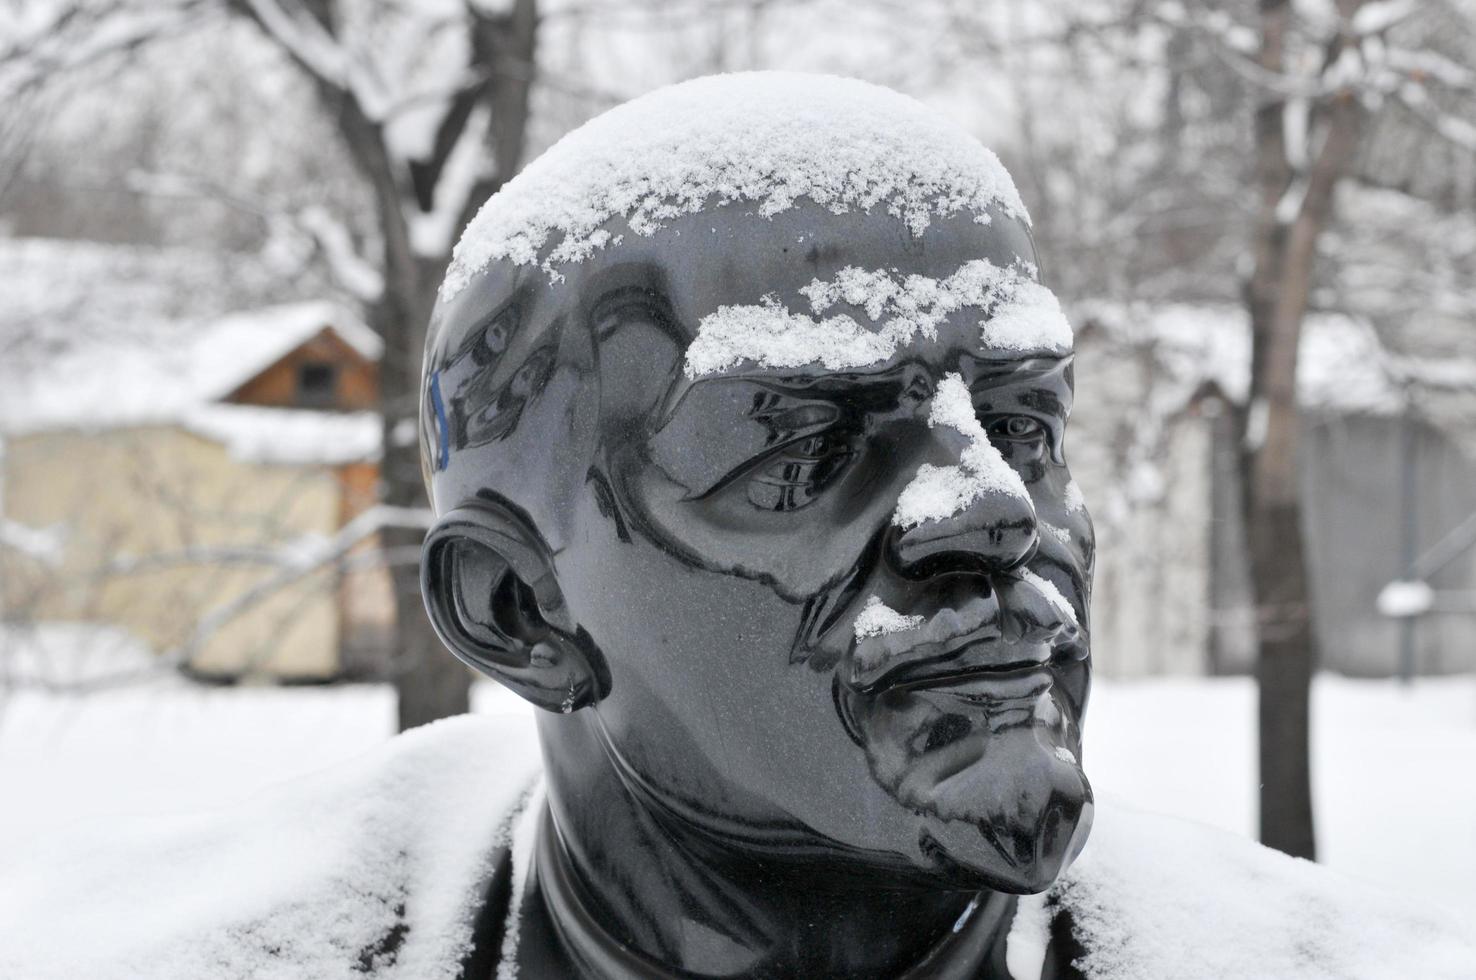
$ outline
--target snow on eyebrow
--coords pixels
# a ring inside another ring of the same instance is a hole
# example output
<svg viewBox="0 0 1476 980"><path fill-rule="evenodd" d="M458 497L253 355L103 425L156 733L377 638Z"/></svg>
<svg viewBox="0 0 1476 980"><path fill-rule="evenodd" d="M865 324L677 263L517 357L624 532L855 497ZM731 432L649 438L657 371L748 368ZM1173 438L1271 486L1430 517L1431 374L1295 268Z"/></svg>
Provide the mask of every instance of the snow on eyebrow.
<svg viewBox="0 0 1476 980"><path fill-rule="evenodd" d="M906 631L922 625L924 617L920 615L904 615L886 605L880 597L874 595L869 597L862 611L856 618L853 629L857 639Z"/></svg>
<svg viewBox="0 0 1476 980"><path fill-rule="evenodd" d="M816 362L833 371L884 361L896 350L896 342L884 333L869 332L849 316L839 315L822 320L788 311L772 294L755 305L724 306L700 321L698 335L686 350L684 370L688 377L699 377L750 360L767 367L796 367Z"/></svg>
<svg viewBox="0 0 1476 980"><path fill-rule="evenodd" d="M766 296L758 304L723 306L699 321L697 336L686 351L685 374L696 377L749 361L776 369L817 363L831 370L862 367L887 361L902 346L919 336L932 339L945 318L970 306L981 311L981 343L986 349L1024 352L1038 350L1065 352L1073 346L1072 330L1051 290L1033 281L1023 266L1000 267L985 258L965 262L951 275L941 278L845 266L831 282L817 279L799 290L817 317L841 302L859 309L880 329L867 330L845 313L821 319L788 310L776 296Z"/></svg>
<svg viewBox="0 0 1476 980"><path fill-rule="evenodd" d="M968 388L959 373L949 373L937 386L928 422L930 427L944 425L957 429L970 440L958 463L950 466L922 465L911 482L901 491L893 517L893 524L905 529L930 521L944 520L961 512L985 493L994 492L1014 494L1033 504L1021 477L992 444L975 413Z"/></svg>
<svg viewBox="0 0 1476 980"><path fill-rule="evenodd" d="M583 260L619 239L602 225L619 216L636 235L651 235L672 219L731 202L752 202L760 216L773 216L805 198L835 213L881 208L905 222L913 234L921 234L934 218L966 212L978 223L988 223L990 207L1029 223L1029 216L1007 171L993 153L942 115L911 98L877 85L832 76L785 72L754 72L710 76L663 88L612 109L565 136L491 197L463 232L440 292L449 301L494 260L539 266L557 278L557 266Z"/></svg>

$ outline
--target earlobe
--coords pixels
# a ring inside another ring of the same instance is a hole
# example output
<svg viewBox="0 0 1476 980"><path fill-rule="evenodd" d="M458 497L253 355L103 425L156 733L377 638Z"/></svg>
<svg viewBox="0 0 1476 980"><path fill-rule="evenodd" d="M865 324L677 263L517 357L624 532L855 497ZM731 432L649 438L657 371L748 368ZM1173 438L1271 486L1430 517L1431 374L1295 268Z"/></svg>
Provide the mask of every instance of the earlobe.
<svg viewBox="0 0 1476 980"><path fill-rule="evenodd" d="M486 499L443 514L427 535L421 557L421 586L429 617L439 637L459 659L543 709L566 713L597 702L609 693L610 677L602 655L588 633L572 621L557 582L551 553L529 518L512 503L498 499Z"/></svg>

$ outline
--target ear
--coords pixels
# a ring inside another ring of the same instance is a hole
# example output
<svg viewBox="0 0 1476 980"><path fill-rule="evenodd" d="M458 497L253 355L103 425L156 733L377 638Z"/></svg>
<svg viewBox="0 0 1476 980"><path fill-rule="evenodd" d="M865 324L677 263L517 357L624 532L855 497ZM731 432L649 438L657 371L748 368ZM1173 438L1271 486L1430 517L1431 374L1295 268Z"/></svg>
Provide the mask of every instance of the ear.
<svg viewBox="0 0 1476 980"><path fill-rule="evenodd" d="M610 676L602 654L585 631L573 623L556 580L552 554L525 512L502 499L482 499L444 514L426 535L421 558L421 586L429 617L442 642L460 659L542 709L567 713L598 702L609 693Z"/></svg>

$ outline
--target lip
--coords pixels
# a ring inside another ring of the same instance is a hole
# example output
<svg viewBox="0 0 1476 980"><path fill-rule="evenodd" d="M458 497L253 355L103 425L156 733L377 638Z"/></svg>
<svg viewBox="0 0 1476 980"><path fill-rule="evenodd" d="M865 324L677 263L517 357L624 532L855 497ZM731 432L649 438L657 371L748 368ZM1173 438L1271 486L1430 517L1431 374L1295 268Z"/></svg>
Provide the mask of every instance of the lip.
<svg viewBox="0 0 1476 980"><path fill-rule="evenodd" d="M972 598L955 610L944 610L919 629L859 638L851 649L844 683L860 694L873 695L892 688L954 687L976 679L996 685L1017 675L1085 659L1088 650L1078 630L1069 626L1047 642L1023 642L1003 636L998 606L992 599Z"/></svg>
<svg viewBox="0 0 1476 980"><path fill-rule="evenodd" d="M875 696L889 690L938 690L961 698L994 701L1015 696L1027 697L1055 679L1054 668L1085 659L1085 647L1074 638L1053 645L1035 644L1026 646L997 639L974 640L964 636L960 641L936 652L914 648L902 662L874 676L858 676L854 669L846 684L859 694ZM1019 694L1009 693L1018 687Z"/></svg>
<svg viewBox="0 0 1476 980"><path fill-rule="evenodd" d="M976 669L932 676L918 682L894 685L894 689L925 690L949 695L965 702L996 705L1014 700L1033 701L1046 691L1057 679L1050 660L1044 662L997 669Z"/></svg>
<svg viewBox="0 0 1476 980"><path fill-rule="evenodd" d="M1002 640L997 603L991 596L973 595L955 609L945 607L933 614L922 627L858 638L851 647L847 682L852 688L864 691L897 682L896 676L934 662L948 660L972 645L985 645Z"/></svg>

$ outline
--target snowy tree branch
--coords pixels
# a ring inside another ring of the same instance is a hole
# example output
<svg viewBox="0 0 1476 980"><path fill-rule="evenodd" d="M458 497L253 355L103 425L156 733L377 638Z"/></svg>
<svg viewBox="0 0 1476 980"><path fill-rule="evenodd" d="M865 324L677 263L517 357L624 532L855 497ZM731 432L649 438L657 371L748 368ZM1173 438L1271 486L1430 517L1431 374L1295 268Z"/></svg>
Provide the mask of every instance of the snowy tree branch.
<svg viewBox="0 0 1476 980"><path fill-rule="evenodd" d="M385 289L384 279L380 271L357 251L348 228L321 206L310 206L297 213L291 220L314 239L334 279L352 296L364 303L376 303Z"/></svg>
<svg viewBox="0 0 1476 980"><path fill-rule="evenodd" d="M1476 125L1468 120L1443 111L1433 103L1424 87L1414 83L1398 87L1393 93L1396 99L1434 132L1447 141L1468 151L1476 154Z"/></svg>
<svg viewBox="0 0 1476 980"><path fill-rule="evenodd" d="M7 39L0 51L0 96L9 101L44 85L58 75L80 69L112 57L126 55L158 39L187 32L203 24L216 13L215 0L174 0L145 4L135 0L116 0L106 3L72 3L56 5L54 17L34 23Z"/></svg>
<svg viewBox="0 0 1476 980"><path fill-rule="evenodd" d="M276 0L242 0L255 22L307 71L323 82L347 91L350 81L347 55L325 28L292 0L287 1L293 6L289 12Z"/></svg>
<svg viewBox="0 0 1476 980"><path fill-rule="evenodd" d="M135 192L157 196L207 198L260 218L270 224L285 227L308 238L322 257L332 278L350 295L364 303L372 303L378 300L384 289L383 276L371 262L358 252L349 229L322 206L313 205L294 211L285 206L254 199L232 191L209 179L196 175L134 171L127 175L125 182Z"/></svg>

